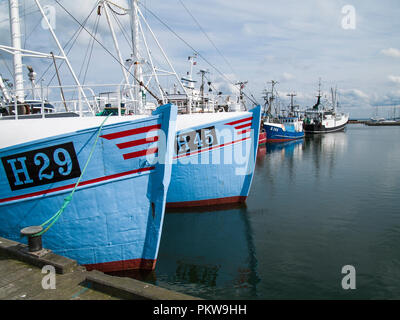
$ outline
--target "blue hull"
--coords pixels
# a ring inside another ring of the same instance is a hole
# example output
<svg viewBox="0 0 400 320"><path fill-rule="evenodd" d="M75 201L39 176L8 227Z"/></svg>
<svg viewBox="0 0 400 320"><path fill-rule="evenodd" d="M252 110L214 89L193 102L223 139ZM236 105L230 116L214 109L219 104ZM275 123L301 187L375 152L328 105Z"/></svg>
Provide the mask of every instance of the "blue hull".
<svg viewBox="0 0 400 320"><path fill-rule="evenodd" d="M103 271L112 271L132 269L154 269L161 235L167 192L171 175L172 152L175 134L175 123L177 110L176 106L166 105L158 109L150 117L107 125L103 127L92 157L71 201L58 220L43 236L43 246L61 255L77 260L79 264L86 265L88 269L97 269ZM0 236L20 241L20 230L27 226L40 225L58 211L76 184L88 158L99 130L98 126L88 129L1 149L0 154ZM153 131L157 138L147 142L149 131ZM149 162L150 156L158 156L158 161ZM164 134L167 138L162 147L161 138Z"/></svg>
<svg viewBox="0 0 400 320"><path fill-rule="evenodd" d="M255 107L246 116L240 115L227 121L221 121L207 124L207 128L201 127L194 127L184 131L177 132L177 144L172 173L171 182L167 197L167 208L190 207L201 207L205 206L244 202L248 196L253 176L257 151L260 127L261 107ZM207 141L213 143L203 143L202 137L208 136L213 136Z"/></svg>
<svg viewBox="0 0 400 320"><path fill-rule="evenodd" d="M304 131L298 132L294 131L290 126L280 125L285 127L284 131L282 127L275 126L277 125L271 125L267 123L264 123L264 128L266 132L267 136L267 143L278 142L283 142L293 140L300 139L304 137Z"/></svg>

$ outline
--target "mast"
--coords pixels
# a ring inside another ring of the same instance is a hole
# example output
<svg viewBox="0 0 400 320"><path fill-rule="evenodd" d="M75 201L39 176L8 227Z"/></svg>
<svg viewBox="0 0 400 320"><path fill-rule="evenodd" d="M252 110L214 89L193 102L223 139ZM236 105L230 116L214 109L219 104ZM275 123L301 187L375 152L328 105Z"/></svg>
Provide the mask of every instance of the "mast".
<svg viewBox="0 0 400 320"><path fill-rule="evenodd" d="M319 86L317 98L318 98L317 102L313 107L314 110L319 110L319 106L321 102L321 78L319 78Z"/></svg>
<svg viewBox="0 0 400 320"><path fill-rule="evenodd" d="M47 26L60 52L62 57L67 65L73 78L75 82L78 87L80 97L81 96L83 96L84 100L88 107L88 109L94 113L94 112L80 83L78 78L75 73L64 50L59 41L46 15L39 1L40 0L34 0L43 18L43 20ZM52 55L51 56L53 59Z"/></svg>
<svg viewBox="0 0 400 320"><path fill-rule="evenodd" d="M201 75L201 85L200 89L201 95L202 107L203 112L205 108L205 102L204 89L205 81L204 83L205 74L210 72L204 70L200 70L199 74Z"/></svg>
<svg viewBox="0 0 400 320"><path fill-rule="evenodd" d="M248 82L249 81L240 81L235 84L235 85L239 86L239 104L244 106L244 110L248 111L247 110L246 106L244 102L244 98L243 91L245 87Z"/></svg>
<svg viewBox="0 0 400 320"><path fill-rule="evenodd" d="M335 87L335 90L333 96L333 97L334 102L333 107L334 112L336 115L338 102L337 99L337 87ZM332 91L333 93L333 88Z"/></svg>
<svg viewBox="0 0 400 320"><path fill-rule="evenodd" d="M270 94L271 93L269 105L270 106L269 108L269 112L271 112L272 108L273 101L275 100L274 92L274 88L277 83L278 85L278 82L273 80L271 80L271 90ZM277 114L279 113L276 107L275 108L275 115L279 115Z"/></svg>
<svg viewBox="0 0 400 320"><path fill-rule="evenodd" d="M13 56L14 78L15 93L15 97L16 101L23 103L25 95L24 90L22 64L21 39L20 23L19 10L19 5L18 0L9 0L10 26L12 45L15 49Z"/></svg>
<svg viewBox="0 0 400 320"><path fill-rule="evenodd" d="M269 100L269 91L266 89L264 89L262 93L264 95L262 96L264 100L264 108L263 112L268 114L267 115L269 116L270 111ZM266 107L268 104L268 108L266 111Z"/></svg>
<svg viewBox="0 0 400 320"><path fill-rule="evenodd" d="M292 93L286 95L290 97L291 97L291 104L290 106L292 114L294 111L294 97L297 96L296 94Z"/></svg>
<svg viewBox="0 0 400 320"><path fill-rule="evenodd" d="M143 81L143 76L140 58L139 49L139 27L138 4L138 0L131 0L131 30L133 51L132 52L132 56L134 63L134 77L141 82ZM134 99L136 100L135 104L135 108L139 113L143 113L142 88L135 85L134 88Z"/></svg>
<svg viewBox="0 0 400 320"><path fill-rule="evenodd" d="M118 56L118 60L121 66L122 73L125 81L126 85L129 86L129 79L128 74L124 65L124 63L116 36L113 25L111 21L109 13L107 8L108 4L109 3L102 2L107 22L109 26L111 33L114 45ZM129 87L129 96L133 101L133 97L131 89Z"/></svg>

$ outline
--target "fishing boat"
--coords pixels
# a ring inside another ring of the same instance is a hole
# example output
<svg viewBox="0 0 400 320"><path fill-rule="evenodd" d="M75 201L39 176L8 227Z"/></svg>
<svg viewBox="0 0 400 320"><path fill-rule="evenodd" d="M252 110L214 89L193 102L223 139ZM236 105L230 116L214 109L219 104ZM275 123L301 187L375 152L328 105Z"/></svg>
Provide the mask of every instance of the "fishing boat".
<svg viewBox="0 0 400 320"><path fill-rule="evenodd" d="M324 104L321 100L322 97L321 92L321 82L319 82L319 89L317 97L317 103L313 107L306 110L305 112L304 125L304 129L305 133L312 134L316 134L334 132L343 131L348 123L349 118L349 114L342 113L337 111L338 106L337 93L336 89L331 88L331 94L332 98L330 104L327 100Z"/></svg>
<svg viewBox="0 0 400 320"><path fill-rule="evenodd" d="M276 109L274 115L272 109L276 99L275 89L276 81L271 81L272 85L272 89L269 95L267 94L264 98L268 107L263 123L264 130L266 134L266 143L277 143L300 139L304 138L303 122L300 116L299 106L295 106L293 100L295 94L288 94L291 98L291 104L288 111Z"/></svg>
<svg viewBox="0 0 400 320"><path fill-rule="evenodd" d="M171 181L167 197L167 208L202 207L245 202L250 190L254 169L260 130L261 107L259 106L247 111L243 101L244 82L239 84L239 97L225 96L220 91L215 96L210 79L205 79L207 71L200 70L201 80L200 90L195 88L196 81L192 76L193 68L196 64L195 55L188 57L190 68L185 77L180 78L187 91L187 96L181 93L168 95L168 101L178 105L181 111L177 118L177 137ZM209 87L207 95L204 91L206 80Z"/></svg>
<svg viewBox="0 0 400 320"><path fill-rule="evenodd" d="M167 207L181 207L204 206L229 203L241 203L245 201L249 192L254 171L260 127L260 107L256 107L251 110L239 110L238 105L245 84L241 83L239 89L239 100L222 98L222 94L214 90L210 91L212 85L205 70L200 70L201 82L200 89L195 88L196 80L193 79L193 68L196 64L195 55L188 57L190 68L185 76L179 77L143 13L142 9L147 10L148 14L155 16L154 12L150 11L143 2L132 0L133 11L120 6L116 8L114 4L108 1L103 1L101 8L105 13L105 18L109 16L107 12L111 10L119 10L115 18L132 13L133 39L143 39L133 43L134 53L131 57L131 64L134 69L135 77L146 84L155 83L151 86L157 88L155 105L160 101L167 103L172 103L178 107L174 160L172 168L172 175L167 197ZM108 19L109 29L113 36L114 48L117 53L117 57L123 57L118 40L113 29L112 19ZM156 65L152 56L158 50L160 56L164 58L164 66ZM150 102L147 98L145 104L134 109L136 114L140 114L147 109L143 107ZM132 93L137 101L141 101L142 93L137 91ZM124 83L128 85L130 81L124 75ZM170 83L161 82L169 76ZM149 37L147 37L143 26L148 30ZM206 83L209 88L206 92ZM149 47L152 42L154 47Z"/></svg>
<svg viewBox="0 0 400 320"><path fill-rule="evenodd" d="M253 177L256 159L260 126L261 108L259 106L247 112L225 112L212 114L212 123L209 114L178 115L177 122L177 137L171 181L167 197L167 208L210 206L232 203L244 203L249 193Z"/></svg>
<svg viewBox="0 0 400 320"><path fill-rule="evenodd" d="M3 103L8 114L0 122L0 236L19 241L21 229L32 226L38 226L31 237L43 237L43 246L58 254L74 259L89 270L113 271L133 269L155 269L162 229L167 192L171 177L173 152L175 139L177 107L170 104L160 106L149 115L121 116L122 103L118 103L117 107L119 116L94 116L94 108L100 97L93 97L93 101L86 97L82 85L77 81L75 88L79 93L79 100L63 99L62 103L70 112L45 112L46 103L52 104L41 95L40 99L41 113L26 114L32 106L25 99L22 58L27 54L42 58L55 58L46 54L21 49L18 0L9 0L11 33L13 47L0 46L5 51L14 54L14 90L8 92L8 102ZM57 39L39 1L34 0L55 40ZM75 74L60 44L60 56ZM79 104L78 110L71 110L71 106ZM77 115L66 118L65 113ZM93 115L84 117L85 112Z"/></svg>

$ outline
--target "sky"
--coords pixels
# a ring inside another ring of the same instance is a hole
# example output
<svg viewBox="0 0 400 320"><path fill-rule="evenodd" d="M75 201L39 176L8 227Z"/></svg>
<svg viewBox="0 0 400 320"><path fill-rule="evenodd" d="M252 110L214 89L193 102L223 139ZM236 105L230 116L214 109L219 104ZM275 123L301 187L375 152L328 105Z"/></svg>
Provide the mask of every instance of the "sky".
<svg viewBox="0 0 400 320"><path fill-rule="evenodd" d="M276 88L284 105L289 103L288 93L297 93L295 102L304 108L313 104L318 90L318 82L321 77L323 92L328 93L331 87L338 88L340 106L354 118L370 117L377 113L386 118L394 110L393 106L400 106L400 9L400 2L396 0L306 0L302 1L290 0L273 1L265 0L167 0L141 0L140 8L179 76L184 75L188 70L187 57L197 51L199 55L194 76L201 69L209 70L208 76L216 89L227 93L233 90L232 84L238 81L248 81L246 93L253 96L257 102L263 103L262 93L264 89L269 89L271 80L279 81ZM85 56L92 38L83 30L68 55L74 69L86 83L111 82L120 83L122 70L112 57L98 44L94 43L91 61L86 73ZM31 50L59 52L48 32L42 27L34 0L20 0L20 13L25 22L22 26L23 44ZM54 0L41 0L42 6L49 5L55 8L55 30L61 43L65 45L79 26ZM58 0L79 21L83 21L96 4L96 0ZM0 0L0 44L10 45L8 13L8 0ZM115 55L112 39L103 12L96 35L98 40ZM115 25L124 57L129 58L130 48L124 37L129 38L129 20L127 16L120 16L125 34ZM9 54L0 53L0 73L6 78L12 77L9 71L12 65ZM157 62L164 68L167 64L147 32L148 43ZM50 61L28 60L27 64L32 64L40 76ZM93 30L96 17L94 13L87 22L87 28ZM127 8L129 0L115 0L113 2ZM45 74L46 81L51 80L54 71Z"/></svg>

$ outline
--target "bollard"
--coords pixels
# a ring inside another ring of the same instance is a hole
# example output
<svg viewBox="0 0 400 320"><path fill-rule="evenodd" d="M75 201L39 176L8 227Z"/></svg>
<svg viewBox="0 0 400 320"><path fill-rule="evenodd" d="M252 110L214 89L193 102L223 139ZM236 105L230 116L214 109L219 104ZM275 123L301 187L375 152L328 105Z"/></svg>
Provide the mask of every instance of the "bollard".
<svg viewBox="0 0 400 320"><path fill-rule="evenodd" d="M25 228L20 231L22 237L23 236L27 236L28 238L28 248L29 252L36 252L42 250L42 236L33 236L36 234L42 231L43 229L42 227L38 226L31 226Z"/></svg>

